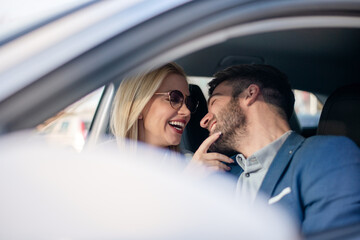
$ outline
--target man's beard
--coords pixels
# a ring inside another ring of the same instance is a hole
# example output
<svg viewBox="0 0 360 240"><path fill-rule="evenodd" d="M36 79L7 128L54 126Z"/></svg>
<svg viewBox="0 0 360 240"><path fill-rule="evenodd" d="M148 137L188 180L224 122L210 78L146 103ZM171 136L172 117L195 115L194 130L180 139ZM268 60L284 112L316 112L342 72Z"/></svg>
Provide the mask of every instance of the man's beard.
<svg viewBox="0 0 360 240"><path fill-rule="evenodd" d="M241 137L245 135L247 122L247 119L243 111L240 107L235 99L232 99L226 108L225 108L218 113L218 116L214 116L217 121L216 126L213 132L221 132L222 134L217 141L210 146L209 151L222 153L229 156L236 153L236 143Z"/></svg>

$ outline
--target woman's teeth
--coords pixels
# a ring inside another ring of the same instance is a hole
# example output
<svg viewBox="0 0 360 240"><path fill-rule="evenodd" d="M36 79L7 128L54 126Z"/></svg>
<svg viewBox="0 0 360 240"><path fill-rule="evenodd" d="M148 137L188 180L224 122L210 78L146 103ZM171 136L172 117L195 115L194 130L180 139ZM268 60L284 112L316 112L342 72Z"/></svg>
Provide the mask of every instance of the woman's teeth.
<svg viewBox="0 0 360 240"><path fill-rule="evenodd" d="M182 122L174 121L169 121L169 124L175 128L179 130L182 130L185 126L186 125Z"/></svg>

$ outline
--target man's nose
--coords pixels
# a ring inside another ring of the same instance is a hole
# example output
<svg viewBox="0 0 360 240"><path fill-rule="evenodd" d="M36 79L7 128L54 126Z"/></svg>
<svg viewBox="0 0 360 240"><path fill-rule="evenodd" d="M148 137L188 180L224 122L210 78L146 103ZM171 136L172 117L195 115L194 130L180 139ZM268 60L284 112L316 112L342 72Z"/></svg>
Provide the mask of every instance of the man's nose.
<svg viewBox="0 0 360 240"><path fill-rule="evenodd" d="M207 129L211 119L213 118L213 114L211 113L207 113L202 119L200 122L200 126L203 128L206 128Z"/></svg>

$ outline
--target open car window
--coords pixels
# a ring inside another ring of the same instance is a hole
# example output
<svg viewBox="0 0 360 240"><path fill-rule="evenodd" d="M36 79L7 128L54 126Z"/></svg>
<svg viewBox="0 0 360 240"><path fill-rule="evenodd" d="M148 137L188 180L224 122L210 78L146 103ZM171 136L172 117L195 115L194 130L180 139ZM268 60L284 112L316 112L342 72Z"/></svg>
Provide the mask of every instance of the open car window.
<svg viewBox="0 0 360 240"><path fill-rule="evenodd" d="M47 140L55 143L70 147L79 152L83 149L86 139L87 139L89 130L104 89L104 87L101 87L72 104L55 115L37 126L36 129L38 132L45 135Z"/></svg>
<svg viewBox="0 0 360 240"><path fill-rule="evenodd" d="M294 90L295 100L295 112L299 121L300 126L302 129L307 128L317 128L319 121L321 112L323 108L323 105L316 96L312 93L305 91L298 90Z"/></svg>

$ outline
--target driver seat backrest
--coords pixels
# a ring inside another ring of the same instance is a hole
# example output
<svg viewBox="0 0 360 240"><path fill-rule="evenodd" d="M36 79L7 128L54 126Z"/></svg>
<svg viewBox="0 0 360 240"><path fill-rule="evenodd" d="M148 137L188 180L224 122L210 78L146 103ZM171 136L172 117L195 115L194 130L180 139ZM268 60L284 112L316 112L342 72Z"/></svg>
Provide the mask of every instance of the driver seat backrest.
<svg viewBox="0 0 360 240"><path fill-rule="evenodd" d="M354 84L338 88L332 93L327 100L324 106L321 114L318 128L317 133L319 135L333 135L346 136L353 140L360 147L360 84Z"/></svg>
<svg viewBox="0 0 360 240"><path fill-rule="evenodd" d="M199 103L197 111L191 115L191 118L184 131L181 140L180 147L184 152L189 151L193 153L197 150L200 145L208 136L208 131L200 126L200 122L203 117L207 114L207 102L202 91L199 86L193 84L189 84L190 95L196 97L199 101Z"/></svg>

